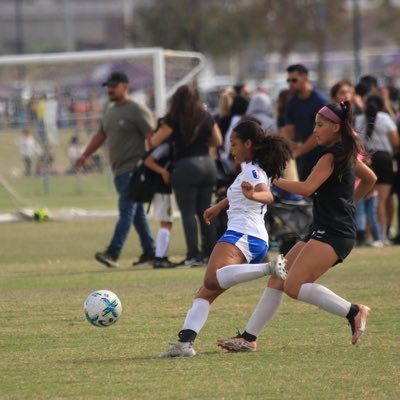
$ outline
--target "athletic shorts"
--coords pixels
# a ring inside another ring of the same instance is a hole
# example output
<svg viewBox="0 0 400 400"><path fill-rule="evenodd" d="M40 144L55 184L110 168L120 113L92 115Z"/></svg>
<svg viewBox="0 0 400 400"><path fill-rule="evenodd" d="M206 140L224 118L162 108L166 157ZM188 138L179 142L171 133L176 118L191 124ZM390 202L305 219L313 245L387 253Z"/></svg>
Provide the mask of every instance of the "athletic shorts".
<svg viewBox="0 0 400 400"><path fill-rule="evenodd" d="M371 168L377 176L377 184L392 184L394 175L393 168L393 161L392 157L389 152L381 151L377 151L372 154L371 161Z"/></svg>
<svg viewBox="0 0 400 400"><path fill-rule="evenodd" d="M245 257L248 263L258 263L262 262L265 258L267 254L268 250L268 244L263 240L259 238L238 232L231 230L227 230L221 237L217 242L223 242L230 243L234 245L239 248Z"/></svg>
<svg viewBox="0 0 400 400"><path fill-rule="evenodd" d="M172 195L170 194L155 193L152 201L153 207L153 218L158 221L173 222L172 198Z"/></svg>
<svg viewBox="0 0 400 400"><path fill-rule="evenodd" d="M346 238L339 236L331 234L325 230L321 229L316 229L302 238L302 242L307 242L312 239L325 243L329 245L333 248L339 259L336 264L344 261L344 260L350 253L355 244L355 239L351 238Z"/></svg>

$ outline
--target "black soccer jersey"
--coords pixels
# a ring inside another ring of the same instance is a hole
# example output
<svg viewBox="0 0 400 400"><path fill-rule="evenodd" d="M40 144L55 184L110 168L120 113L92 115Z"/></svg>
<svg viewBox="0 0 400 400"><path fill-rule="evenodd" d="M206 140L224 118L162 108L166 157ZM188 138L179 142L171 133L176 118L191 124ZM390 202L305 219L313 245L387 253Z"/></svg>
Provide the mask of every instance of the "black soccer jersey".
<svg viewBox="0 0 400 400"><path fill-rule="evenodd" d="M352 160L340 174L335 167L331 175L317 190L314 195L313 202L313 229L327 230L330 234L340 236L346 238L355 238L356 233L355 212L355 204L353 199L355 179L355 162ZM321 153L321 158L324 154L331 153L337 154L344 150L340 142L331 147L324 149Z"/></svg>

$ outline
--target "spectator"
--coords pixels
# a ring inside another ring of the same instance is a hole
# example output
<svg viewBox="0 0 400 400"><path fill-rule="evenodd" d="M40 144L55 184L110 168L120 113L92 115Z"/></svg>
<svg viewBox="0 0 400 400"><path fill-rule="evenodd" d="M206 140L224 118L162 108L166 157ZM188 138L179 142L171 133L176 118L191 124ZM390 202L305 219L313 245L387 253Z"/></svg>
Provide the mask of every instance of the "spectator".
<svg viewBox="0 0 400 400"><path fill-rule="evenodd" d="M214 117L220 129L222 136L225 136L230 124L231 118L231 109L235 95L235 91L232 87L228 87L221 91L219 96L218 105L218 114Z"/></svg>
<svg viewBox="0 0 400 400"><path fill-rule="evenodd" d="M387 112L391 117L395 118L395 112L393 108L392 104L390 100L390 93L388 87L379 87L378 81L376 77L372 75L365 75L360 78L359 83L364 86L366 92L364 97L364 101L369 94L376 94L381 96L383 100L383 111Z"/></svg>
<svg viewBox="0 0 400 400"><path fill-rule="evenodd" d="M106 250L95 254L96 260L108 267L118 267L117 260L133 223L140 238L143 253L133 265L137 265L146 262L152 262L154 257L154 242L142 204L131 201L128 196L129 180L132 172L145 153L145 138L153 131L153 119L150 111L144 106L129 98L127 76L122 72L113 72L103 84L107 89L109 99L111 103L106 109L98 131L92 138L83 153L74 164L78 168L83 167L90 156L107 140L111 167L114 175L114 184L119 195L119 218L112 238Z"/></svg>
<svg viewBox="0 0 400 400"><path fill-rule="evenodd" d="M276 114L277 122L278 134L285 136L284 135L284 128L286 124L285 116L285 112L287 103L292 96L292 92L288 89L285 89L280 91L278 96L277 103L277 109Z"/></svg>
<svg viewBox="0 0 400 400"><path fill-rule="evenodd" d="M287 137L285 129L286 129L285 114L286 107L287 103L293 94L290 89L281 90L278 96L276 117L277 123L278 135L285 137ZM292 157L288 162L285 170L283 176L286 179L297 181L299 180L296 161Z"/></svg>
<svg viewBox="0 0 400 400"><path fill-rule="evenodd" d="M239 96L247 98L249 101L251 97L251 90L247 84L243 83L239 83L233 86L237 97L238 96Z"/></svg>
<svg viewBox="0 0 400 400"><path fill-rule="evenodd" d="M308 77L308 70L303 64L294 64L287 68L288 77L287 79L290 89L294 94L287 103L285 115L286 124L285 129L285 135L296 144L293 153L297 162L298 171L300 180L305 180L310 173L318 158L319 152L315 138L313 134L315 117L319 109L328 103L328 99L324 94L313 88Z"/></svg>
<svg viewBox="0 0 400 400"><path fill-rule="evenodd" d="M384 102L382 96L375 94L369 95L365 104L365 113L356 117L355 127L366 148L371 154L371 168L377 176L377 181L375 186L378 193L378 219L381 231L381 236L384 243L388 243L386 228L389 223L387 206L391 192L391 188L394 174L392 161L393 147L399 147L399 138L396 125L390 117L384 110Z"/></svg>
<svg viewBox="0 0 400 400"><path fill-rule="evenodd" d="M30 128L26 128L23 130L23 134L17 141L17 145L21 155L24 167L24 172L25 176L32 176L32 167L35 157L40 156L42 152L41 147L35 139Z"/></svg>
<svg viewBox="0 0 400 400"><path fill-rule="evenodd" d="M277 125L275 119L271 117L272 113L272 107L270 99L266 94L260 92L256 94L252 97L250 101L247 109L246 114L255 118L261 125L264 130L269 134L277 134Z"/></svg>
<svg viewBox="0 0 400 400"><path fill-rule="evenodd" d="M208 258L216 241L215 226L209 226L202 220L202 214L210 205L214 186L216 182L216 168L214 160L209 156L210 146L221 146L222 138L219 128L210 115L204 108L195 89L188 85L183 85L177 89L172 97L169 109L165 117L164 122L154 135L149 138L149 147L155 147L170 137L174 146L175 165L171 180L178 206L181 213L187 249L186 258L183 263L188 266L196 266L204 264ZM202 242L200 252L198 244L198 224L200 224Z"/></svg>
<svg viewBox="0 0 400 400"><path fill-rule="evenodd" d="M170 234L173 222L172 194L172 190L170 182L170 177L172 170L172 143L168 140L151 151L144 161L144 165L158 174L156 179L154 196L152 201L153 209L153 216L155 220L159 221L160 227L157 234L155 254L155 258L153 264L153 268L171 268L176 267L176 264L170 261L167 256L170 239Z"/></svg>
<svg viewBox="0 0 400 400"><path fill-rule="evenodd" d="M220 153L219 155L220 159L224 162L228 162L230 153L230 138L233 128L237 125L240 120L242 116L246 114L249 103L249 101L246 97L240 96L236 96L233 101L231 109L231 114L230 123L226 133L223 138L223 148L220 149Z"/></svg>
<svg viewBox="0 0 400 400"><path fill-rule="evenodd" d="M58 102L53 94L48 95L44 105L44 115L43 120L44 126L46 133L48 142L53 146L57 146L60 144L58 127L57 123L58 115Z"/></svg>
<svg viewBox="0 0 400 400"><path fill-rule="evenodd" d="M331 101L339 103L343 101L348 101L352 103L353 105L354 95L354 87L352 83L350 81L346 80L342 80L337 82L331 87L330 93Z"/></svg>

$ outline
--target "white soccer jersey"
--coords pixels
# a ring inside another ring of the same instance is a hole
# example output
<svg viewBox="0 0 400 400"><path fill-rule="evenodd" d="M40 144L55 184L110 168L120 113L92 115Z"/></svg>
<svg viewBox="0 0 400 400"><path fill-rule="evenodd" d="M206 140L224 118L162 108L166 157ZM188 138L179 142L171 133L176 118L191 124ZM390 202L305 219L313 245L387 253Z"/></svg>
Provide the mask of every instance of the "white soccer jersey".
<svg viewBox="0 0 400 400"><path fill-rule="evenodd" d="M232 230L259 238L268 243L268 234L265 226L264 217L267 209L267 205L247 199L242 192L241 185L244 180L252 183L254 187L261 183L266 183L269 187L269 180L266 174L258 164L247 163L228 190L227 195L229 202L229 207L227 211L228 217L228 230Z"/></svg>

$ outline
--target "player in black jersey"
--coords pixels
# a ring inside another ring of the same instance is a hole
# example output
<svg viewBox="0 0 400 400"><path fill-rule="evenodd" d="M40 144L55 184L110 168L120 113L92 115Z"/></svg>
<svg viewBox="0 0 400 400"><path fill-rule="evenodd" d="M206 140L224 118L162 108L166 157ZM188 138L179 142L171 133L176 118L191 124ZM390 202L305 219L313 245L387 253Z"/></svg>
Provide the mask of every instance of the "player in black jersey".
<svg viewBox="0 0 400 400"><path fill-rule="evenodd" d="M376 181L376 175L356 156L363 153L363 149L352 128L352 111L349 101L338 104L334 103L320 109L316 117L314 135L318 144L323 150L319 159L312 171L305 181L298 182L279 179L273 182L282 189L302 196L314 196L313 221L309 234L294 246L286 256L287 260L286 268L290 271L285 281L272 277L243 333L233 338L217 340L218 346L231 351L254 351L256 347L256 337L273 317L281 304L283 293L291 297L316 306L328 312L347 318L352 328L352 344L356 344L365 330L366 320L371 310L367 306L360 304L352 304L325 287L314 282L333 266L346 258L355 244L355 202L368 193ZM355 177L359 177L360 181L355 190Z"/></svg>

